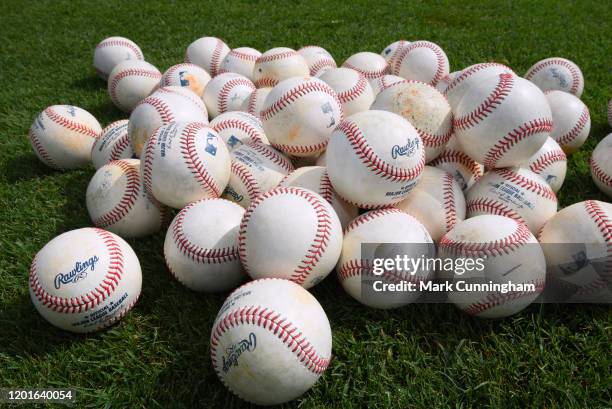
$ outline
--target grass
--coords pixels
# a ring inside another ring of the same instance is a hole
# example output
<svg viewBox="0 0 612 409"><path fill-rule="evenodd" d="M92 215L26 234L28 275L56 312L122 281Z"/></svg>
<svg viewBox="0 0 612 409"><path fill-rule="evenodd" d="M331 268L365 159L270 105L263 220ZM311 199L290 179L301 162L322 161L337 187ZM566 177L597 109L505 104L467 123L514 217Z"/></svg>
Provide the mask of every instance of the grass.
<svg viewBox="0 0 612 409"><path fill-rule="evenodd" d="M263 51L276 46L322 45L340 62L359 50L379 51L396 39L428 39L444 47L454 70L479 62L493 60L508 64L520 74L541 58L560 55L579 63L587 80L583 99L591 111L592 133L584 148L570 158L568 177L559 197L563 206L586 199L603 199L589 178L588 159L597 141L610 131L604 119L610 92L608 5L604 2L461 2L387 4L310 1L288 5L283 2L181 3L142 2L135 6L127 2L3 1L0 6L3 23L0 29L0 220L0 387L76 387L81 407L241 407L245 404L233 396L218 382L210 364L208 342L212 321L225 296L196 294L180 286L165 269L162 257L163 232L147 239L130 241L140 258L144 273L143 297L134 310L119 324L102 333L81 337L55 330L36 313L29 299L27 280L31 258L49 240L63 231L90 225L83 195L94 168L61 173L45 168L32 153L26 133L36 114L50 104L72 103L91 111L103 125L125 116L111 105L104 82L95 76L92 65L93 50L98 41L110 35L123 35L139 43L149 61L162 70L182 60L185 48L193 40L204 35L220 36L232 47L251 46ZM612 380L610 353L612 316L608 307L579 305L535 305L514 317L499 321L481 321L467 317L448 305L416 305L389 312L369 310L352 301L342 290L333 276L312 290L330 317L334 339L334 358L327 372L309 393L287 406L314 407L610 407Z"/></svg>

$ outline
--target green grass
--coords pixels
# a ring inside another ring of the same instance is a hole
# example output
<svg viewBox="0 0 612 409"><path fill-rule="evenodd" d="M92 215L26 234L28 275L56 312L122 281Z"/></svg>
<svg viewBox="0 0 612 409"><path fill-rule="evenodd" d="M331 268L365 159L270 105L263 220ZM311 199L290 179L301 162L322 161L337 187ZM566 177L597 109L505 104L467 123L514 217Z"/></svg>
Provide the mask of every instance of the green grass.
<svg viewBox="0 0 612 409"><path fill-rule="evenodd" d="M290 5L280 2L234 3L227 5L200 2L163 4L149 1L132 7L126 2L1 1L2 24L0 28L0 244L0 387L75 387L82 407L240 407L244 404L223 388L210 366L208 342L212 321L225 296L192 293L173 280L164 267L162 255L163 232L147 239L130 241L139 256L144 272L143 297L131 314L110 330L90 336L76 336L54 329L37 314L29 300L27 280L31 258L49 240L63 231L90 225L83 195L94 168L61 173L45 168L32 153L26 133L36 114L48 105L70 103L91 111L103 125L125 116L111 105L104 82L95 76L92 65L93 50L98 41L110 35L124 35L139 44L150 62L162 71L182 59L186 45L202 35L220 36L232 47L251 46L263 51L276 46L322 45L341 62L354 52L366 50L378 52L395 39L428 39L444 47L454 70L489 59L504 63L521 73L541 58L563 55L579 64L587 80L583 99L591 110L592 134L582 150L570 158L568 177L559 197L563 206L586 199L603 199L589 177L588 158L597 141L610 131L604 118L610 91L610 32L609 5L604 2L498 2L472 3L457 1L432 5L418 1L402 5L346 4L338 2L312 2ZM611 403L611 314L608 306L535 305L514 317L499 321L480 321L464 315L448 305L416 305L389 312L369 310L348 298L333 276L312 290L330 317L334 337L333 362L314 389L289 406L313 407L478 407L609 407Z"/></svg>

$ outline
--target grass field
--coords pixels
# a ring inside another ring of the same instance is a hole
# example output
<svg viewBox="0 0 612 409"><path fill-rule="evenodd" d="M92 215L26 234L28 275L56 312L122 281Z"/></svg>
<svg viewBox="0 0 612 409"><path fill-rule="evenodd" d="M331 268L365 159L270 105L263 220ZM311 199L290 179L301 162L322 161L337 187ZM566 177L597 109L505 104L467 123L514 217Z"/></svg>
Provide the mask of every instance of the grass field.
<svg viewBox="0 0 612 409"><path fill-rule="evenodd" d="M605 117L607 101L612 95L610 84L610 22L607 2L446 2L435 5L419 1L399 5L370 3L312 2L288 5L284 2L182 3L143 2L137 6L127 2L0 1L0 87L0 244L0 387L75 387L78 391L79 407L240 407L245 404L230 394L215 377L209 358L210 327L225 295L193 294L170 277L163 264L162 247L165 231L147 239L130 241L140 258L144 273L143 298L121 323L100 334L79 337L54 329L37 314L29 300L27 280L31 258L44 244L61 232L90 225L83 196L94 168L59 173L46 168L34 156L26 133L37 112L52 104L75 104L92 112L103 125L125 116L111 104L104 82L96 77L92 66L93 50L99 40L112 35L126 36L142 46L146 59L162 70L182 60L186 46L201 35L221 36L231 47L250 46L262 51L277 46L297 47L317 43L332 52L339 64L353 53L365 50L379 52L392 41L426 39L436 42L448 53L452 71L491 59L509 65L519 74L544 57L561 56L574 60L583 70L586 82L583 99L591 110L592 134L583 149L571 157L567 180L559 196L562 206L586 199L603 199L589 177L588 158L597 141L610 132ZM388 312L368 310L347 297L333 276L312 290L329 315L334 337L333 360L325 375L309 393L287 406L314 407L611 407L612 369L611 365L612 315L609 307L578 305L534 305L515 317L499 321L479 321L462 314L449 305L416 305Z"/></svg>

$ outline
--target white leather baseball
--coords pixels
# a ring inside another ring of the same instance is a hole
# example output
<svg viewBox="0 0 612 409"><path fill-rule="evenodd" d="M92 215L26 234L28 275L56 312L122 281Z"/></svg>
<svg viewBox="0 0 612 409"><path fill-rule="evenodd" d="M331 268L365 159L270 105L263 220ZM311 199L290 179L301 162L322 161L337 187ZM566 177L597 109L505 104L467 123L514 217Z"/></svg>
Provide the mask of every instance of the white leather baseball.
<svg viewBox="0 0 612 409"><path fill-rule="evenodd" d="M253 80L257 88L268 87L273 87L283 80L293 77L304 77L309 75L309 67L304 57L293 49L284 47L277 47L264 52L256 61L253 72Z"/></svg>
<svg viewBox="0 0 612 409"><path fill-rule="evenodd" d="M539 237L546 259L548 270L548 280L552 286L566 291L567 302L603 302L610 303L612 299L612 293L609 286L612 269L612 204L605 202L588 200L571 205L563 209L550 219L539 233Z"/></svg>
<svg viewBox="0 0 612 409"><path fill-rule="evenodd" d="M400 51L411 43L405 40L399 40L390 44L381 52L381 56L387 61L389 68L393 67L395 62L395 58L399 55Z"/></svg>
<svg viewBox="0 0 612 409"><path fill-rule="evenodd" d="M256 90L252 91L248 98L244 100L240 108L240 111L248 113L260 119L260 113L264 106L265 99L272 89L273 88L257 88Z"/></svg>
<svg viewBox="0 0 612 409"><path fill-rule="evenodd" d="M288 280L274 279L260 279L245 284L233 292L225 301L214 322L210 342L213 367L219 378L227 388L242 399L260 405L272 405L284 403L297 398L313 386L326 369L331 358L332 340L331 328L325 312L314 296L298 285Z"/></svg>
<svg viewBox="0 0 612 409"><path fill-rule="evenodd" d="M544 145L529 159L519 166L529 169L546 181L555 193L559 191L565 179L567 168L567 159L566 155L556 141L549 136Z"/></svg>
<svg viewBox="0 0 612 409"><path fill-rule="evenodd" d="M79 333L93 332L109 326L118 321L131 309L138 299L141 291L142 278L141 269L137 256L127 242L111 232L96 228L82 228L64 233L51 240L35 255L31 266L29 280L29 290L31 299L38 312L51 324L63 330Z"/></svg>
<svg viewBox="0 0 612 409"><path fill-rule="evenodd" d="M93 165L97 169L110 162L115 160L132 158L134 154L128 133L128 120L118 120L110 124L103 129L100 134L95 140L92 146L91 154Z"/></svg>
<svg viewBox="0 0 612 409"><path fill-rule="evenodd" d="M213 119L210 123L210 127L215 130L227 145L230 151L246 142L268 144L270 144L264 132L263 126L260 120L256 117L245 112L235 111L231 111L222 114Z"/></svg>
<svg viewBox="0 0 612 409"><path fill-rule="evenodd" d="M216 132L203 123L199 122L173 122L158 128L148 140L144 148L141 163L141 168L144 185L147 192L160 202L176 209L180 209L192 202L206 198L215 198L220 196L229 181L230 169L230 159L228 149Z"/></svg>
<svg viewBox="0 0 612 409"><path fill-rule="evenodd" d="M597 187L606 195L612 199L612 132L599 142L593 151L590 161L590 165L592 178Z"/></svg>
<svg viewBox="0 0 612 409"><path fill-rule="evenodd" d="M484 166L475 161L464 152L456 137L452 135L443 152L428 164L452 174L465 193L484 173Z"/></svg>
<svg viewBox="0 0 612 409"><path fill-rule="evenodd" d="M567 59L556 57L552 57L540 61L529 68L524 77L538 86L542 91L555 90L565 91L578 97L581 97L584 87L584 77L579 67L573 62Z"/></svg>
<svg viewBox="0 0 612 409"><path fill-rule="evenodd" d="M226 112L239 110L242 104L250 95L255 89L255 85L247 78L239 74L231 73L223 73L215 77L209 82L204 91L203 98L211 118L215 117Z"/></svg>
<svg viewBox="0 0 612 409"><path fill-rule="evenodd" d="M128 128L128 133L135 153L139 158L142 154L143 146L156 129L163 125L173 122L186 122L190 121L208 123L208 116L206 110L196 103L197 96L194 94L193 102L186 98L173 92L166 92L162 88L140 102L132 112L129 119Z"/></svg>
<svg viewBox="0 0 612 409"><path fill-rule="evenodd" d="M195 105L201 113L203 113L208 119L208 112L206 106L204 102L192 89L188 87L178 86L174 86L173 85L169 86L161 87L154 91L155 96L167 95L169 94L178 98L179 101L183 101L189 105Z"/></svg>
<svg viewBox="0 0 612 409"><path fill-rule="evenodd" d="M309 190L295 187L277 187L257 197L247 209L241 224L239 236L239 248L241 262L247 273L254 279L272 277L290 280L307 288L314 286L325 278L333 269L339 257L342 245L342 229L339 219L331 205L319 195Z"/></svg>
<svg viewBox="0 0 612 409"><path fill-rule="evenodd" d="M499 76L501 74L509 74L516 75L510 68L502 64L491 62L485 63L478 63L470 66L457 73L450 83L449 83L444 92L452 109L456 110L459 103L466 92L488 78Z"/></svg>
<svg viewBox="0 0 612 409"><path fill-rule="evenodd" d="M159 83L162 76L158 69L150 63L140 60L126 60L117 64L111 72L108 78L107 90L114 105L125 112L131 112L137 104L149 95Z"/></svg>
<svg viewBox="0 0 612 409"><path fill-rule="evenodd" d="M346 68L331 68L318 77L330 86L336 92L343 109L344 116L349 116L355 113L368 110L372 104L375 96L371 86L366 78L358 72L352 69Z"/></svg>
<svg viewBox="0 0 612 409"><path fill-rule="evenodd" d="M435 87L436 89L444 95L449 86L453 81L460 73L460 71L456 71L448 74L439 80Z"/></svg>
<svg viewBox="0 0 612 409"><path fill-rule="evenodd" d="M403 78L398 76L388 74L383 76L370 83L374 92L375 96L386 89L398 83L408 81Z"/></svg>
<svg viewBox="0 0 612 409"><path fill-rule="evenodd" d="M425 163L425 156L423 144L415 128L406 120L400 116L389 112L372 110L355 114L343 120L333 132L326 153L326 164L329 177L334 188L345 200L362 208L374 208L388 206L402 201L417 183Z"/></svg>
<svg viewBox="0 0 612 409"><path fill-rule="evenodd" d="M231 170L229 182L224 193L224 197L246 208L260 195L276 187L285 176L295 169L289 159L269 145L248 142L238 147L231 152Z"/></svg>
<svg viewBox="0 0 612 409"><path fill-rule="evenodd" d="M313 77L295 77L283 81L273 88L266 98L263 108L260 113L265 132L271 144L278 149L287 154L295 156L313 156L325 150L331 133L343 118L342 107L337 95L331 87L321 80Z"/></svg>
<svg viewBox="0 0 612 409"><path fill-rule="evenodd" d="M246 276L241 266L238 251L238 235L239 227L244 211L242 207L223 199L205 199L189 204L176 215L167 232L164 244L164 256L167 267L173 276L186 287L196 291L215 292L232 290L245 280Z"/></svg>
<svg viewBox="0 0 612 409"><path fill-rule="evenodd" d="M567 153L572 153L578 150L585 142L590 133L591 123L590 113L588 107L578 98L566 92L554 90L546 92L546 97L549 103L552 114L553 122L553 128L550 136L557 141L563 150Z"/></svg>
<svg viewBox="0 0 612 409"><path fill-rule="evenodd" d="M318 77L326 71L338 67L332 55L328 51L321 47L313 45L305 46L296 51L303 56L307 63L310 75L314 77Z"/></svg>
<svg viewBox="0 0 612 409"><path fill-rule="evenodd" d="M381 55L370 52L359 52L352 55L342 64L342 67L352 69L360 73L371 83L384 75L389 74L389 70L387 62Z"/></svg>
<svg viewBox="0 0 612 409"><path fill-rule="evenodd" d="M512 74L499 74L475 84L467 90L454 112L453 124L455 133L463 149L470 157L488 168L497 168L515 166L526 160L538 151L545 142L553 127L553 119L548 101L542 91L530 82Z"/></svg>
<svg viewBox="0 0 612 409"><path fill-rule="evenodd" d="M246 47L240 47L230 51L225 57L222 62L219 69L218 74L227 73L235 73L243 76L247 78L251 81L253 81L253 72L256 60L263 54L254 48Z"/></svg>
<svg viewBox="0 0 612 409"><path fill-rule="evenodd" d="M94 54L94 67L98 75L105 80L116 65L120 62L126 60L144 60L144 56L139 46L129 39L115 36L104 39L97 45Z"/></svg>
<svg viewBox="0 0 612 409"><path fill-rule="evenodd" d="M466 202L461 188L450 173L431 166L425 166L418 184L403 201L393 206L413 216L423 224L435 242L439 241L441 237L453 228L459 222L464 221L466 214Z"/></svg>
<svg viewBox="0 0 612 409"><path fill-rule="evenodd" d="M435 87L442 78L449 74L450 68L448 59L444 51L437 44L427 41L414 41L400 50L394 60L391 69L391 73L406 79L424 82Z"/></svg>
<svg viewBox="0 0 612 409"><path fill-rule="evenodd" d="M189 63L181 63L172 66L166 70L162 76L160 82L160 87L176 86L185 87L189 89L202 99L204 90L211 78L208 72L203 68L197 65Z"/></svg>
<svg viewBox="0 0 612 409"><path fill-rule="evenodd" d="M121 159L109 163L98 169L90 181L86 193L86 204L88 212L93 224L97 227L107 230L125 238L142 237L155 233L160 229L165 219L166 209L153 199L149 197L144 188L140 171L140 159Z"/></svg>
<svg viewBox="0 0 612 409"><path fill-rule="evenodd" d="M380 281L385 284L398 284L405 282L417 283L431 279L433 271L421 269L413 274L403 270L386 270L382 275L375 275L373 270L375 258L393 258L397 256L407 256L414 259L424 256L434 257L435 249L432 239L423 225L412 216L398 209L392 208L370 211L359 216L350 223L345 230L341 256L336 269L340 283L348 294L361 303L374 308L388 309L403 306L415 301L421 295L420 291L375 292L375 281Z"/></svg>
<svg viewBox="0 0 612 409"><path fill-rule="evenodd" d="M485 214L499 215L508 217L520 223L525 223L534 235L557 211L557 199L554 192L544 179L527 169L515 167L511 168L494 169L488 172L475 183L466 194L467 218Z"/></svg>
<svg viewBox="0 0 612 409"><path fill-rule="evenodd" d="M34 151L38 157L45 165L57 169L72 169L84 167L91 162L91 150L96 138L100 135L102 129L99 123L93 115L81 108L68 105L54 105L48 107L37 116L29 130L29 138Z"/></svg>
<svg viewBox="0 0 612 409"><path fill-rule="evenodd" d="M422 140L425 151L425 159L426 163L434 159L444 150L445 146L452 135L452 114L450 105L444 96L432 86L418 81L404 81L389 87L377 95L375 100L371 107L372 110L382 110L392 112L405 118L414 126Z"/></svg>
<svg viewBox="0 0 612 409"><path fill-rule="evenodd" d="M203 37L191 43L186 50L185 57L185 62L197 65L205 69L211 77L215 77L218 73L221 63L230 50L226 43L220 39L215 37Z"/></svg>
<svg viewBox="0 0 612 409"><path fill-rule="evenodd" d="M282 179L279 185L283 187L298 187L308 189L322 196L327 202L331 204L337 215L343 228L353 219L358 216L358 208L354 205L348 203L344 200L334 191L328 176L325 166L305 166L295 170Z"/></svg>
<svg viewBox="0 0 612 409"><path fill-rule="evenodd" d="M532 303L544 289L546 274L546 264L543 252L536 239L524 224L503 216L489 215L480 215L461 222L441 239L438 248L438 257L444 259L481 259L484 268L482 272L468 271L461 275L454 273L447 274L450 282L454 284L460 281L470 284L487 284L491 282L497 284L532 284L535 291L529 289L509 291L505 293L501 291L459 291L455 290L448 292L448 299L464 312L480 318L502 318L518 313Z"/></svg>

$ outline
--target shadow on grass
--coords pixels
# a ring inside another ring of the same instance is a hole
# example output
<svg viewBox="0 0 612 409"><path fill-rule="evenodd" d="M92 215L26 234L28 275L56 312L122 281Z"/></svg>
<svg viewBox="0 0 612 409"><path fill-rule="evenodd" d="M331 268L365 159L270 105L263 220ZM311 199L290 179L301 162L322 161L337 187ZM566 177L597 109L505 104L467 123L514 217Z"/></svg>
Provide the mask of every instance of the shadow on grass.
<svg viewBox="0 0 612 409"><path fill-rule="evenodd" d="M81 90L90 91L97 91L101 88L106 89L107 85L107 81L98 76L94 73L92 73L88 76L79 78L72 83L73 88Z"/></svg>
<svg viewBox="0 0 612 409"><path fill-rule="evenodd" d="M33 152L27 152L9 158L0 169L0 175L9 183L14 183L26 181L38 178L56 175L62 171L55 170L43 164Z"/></svg>

